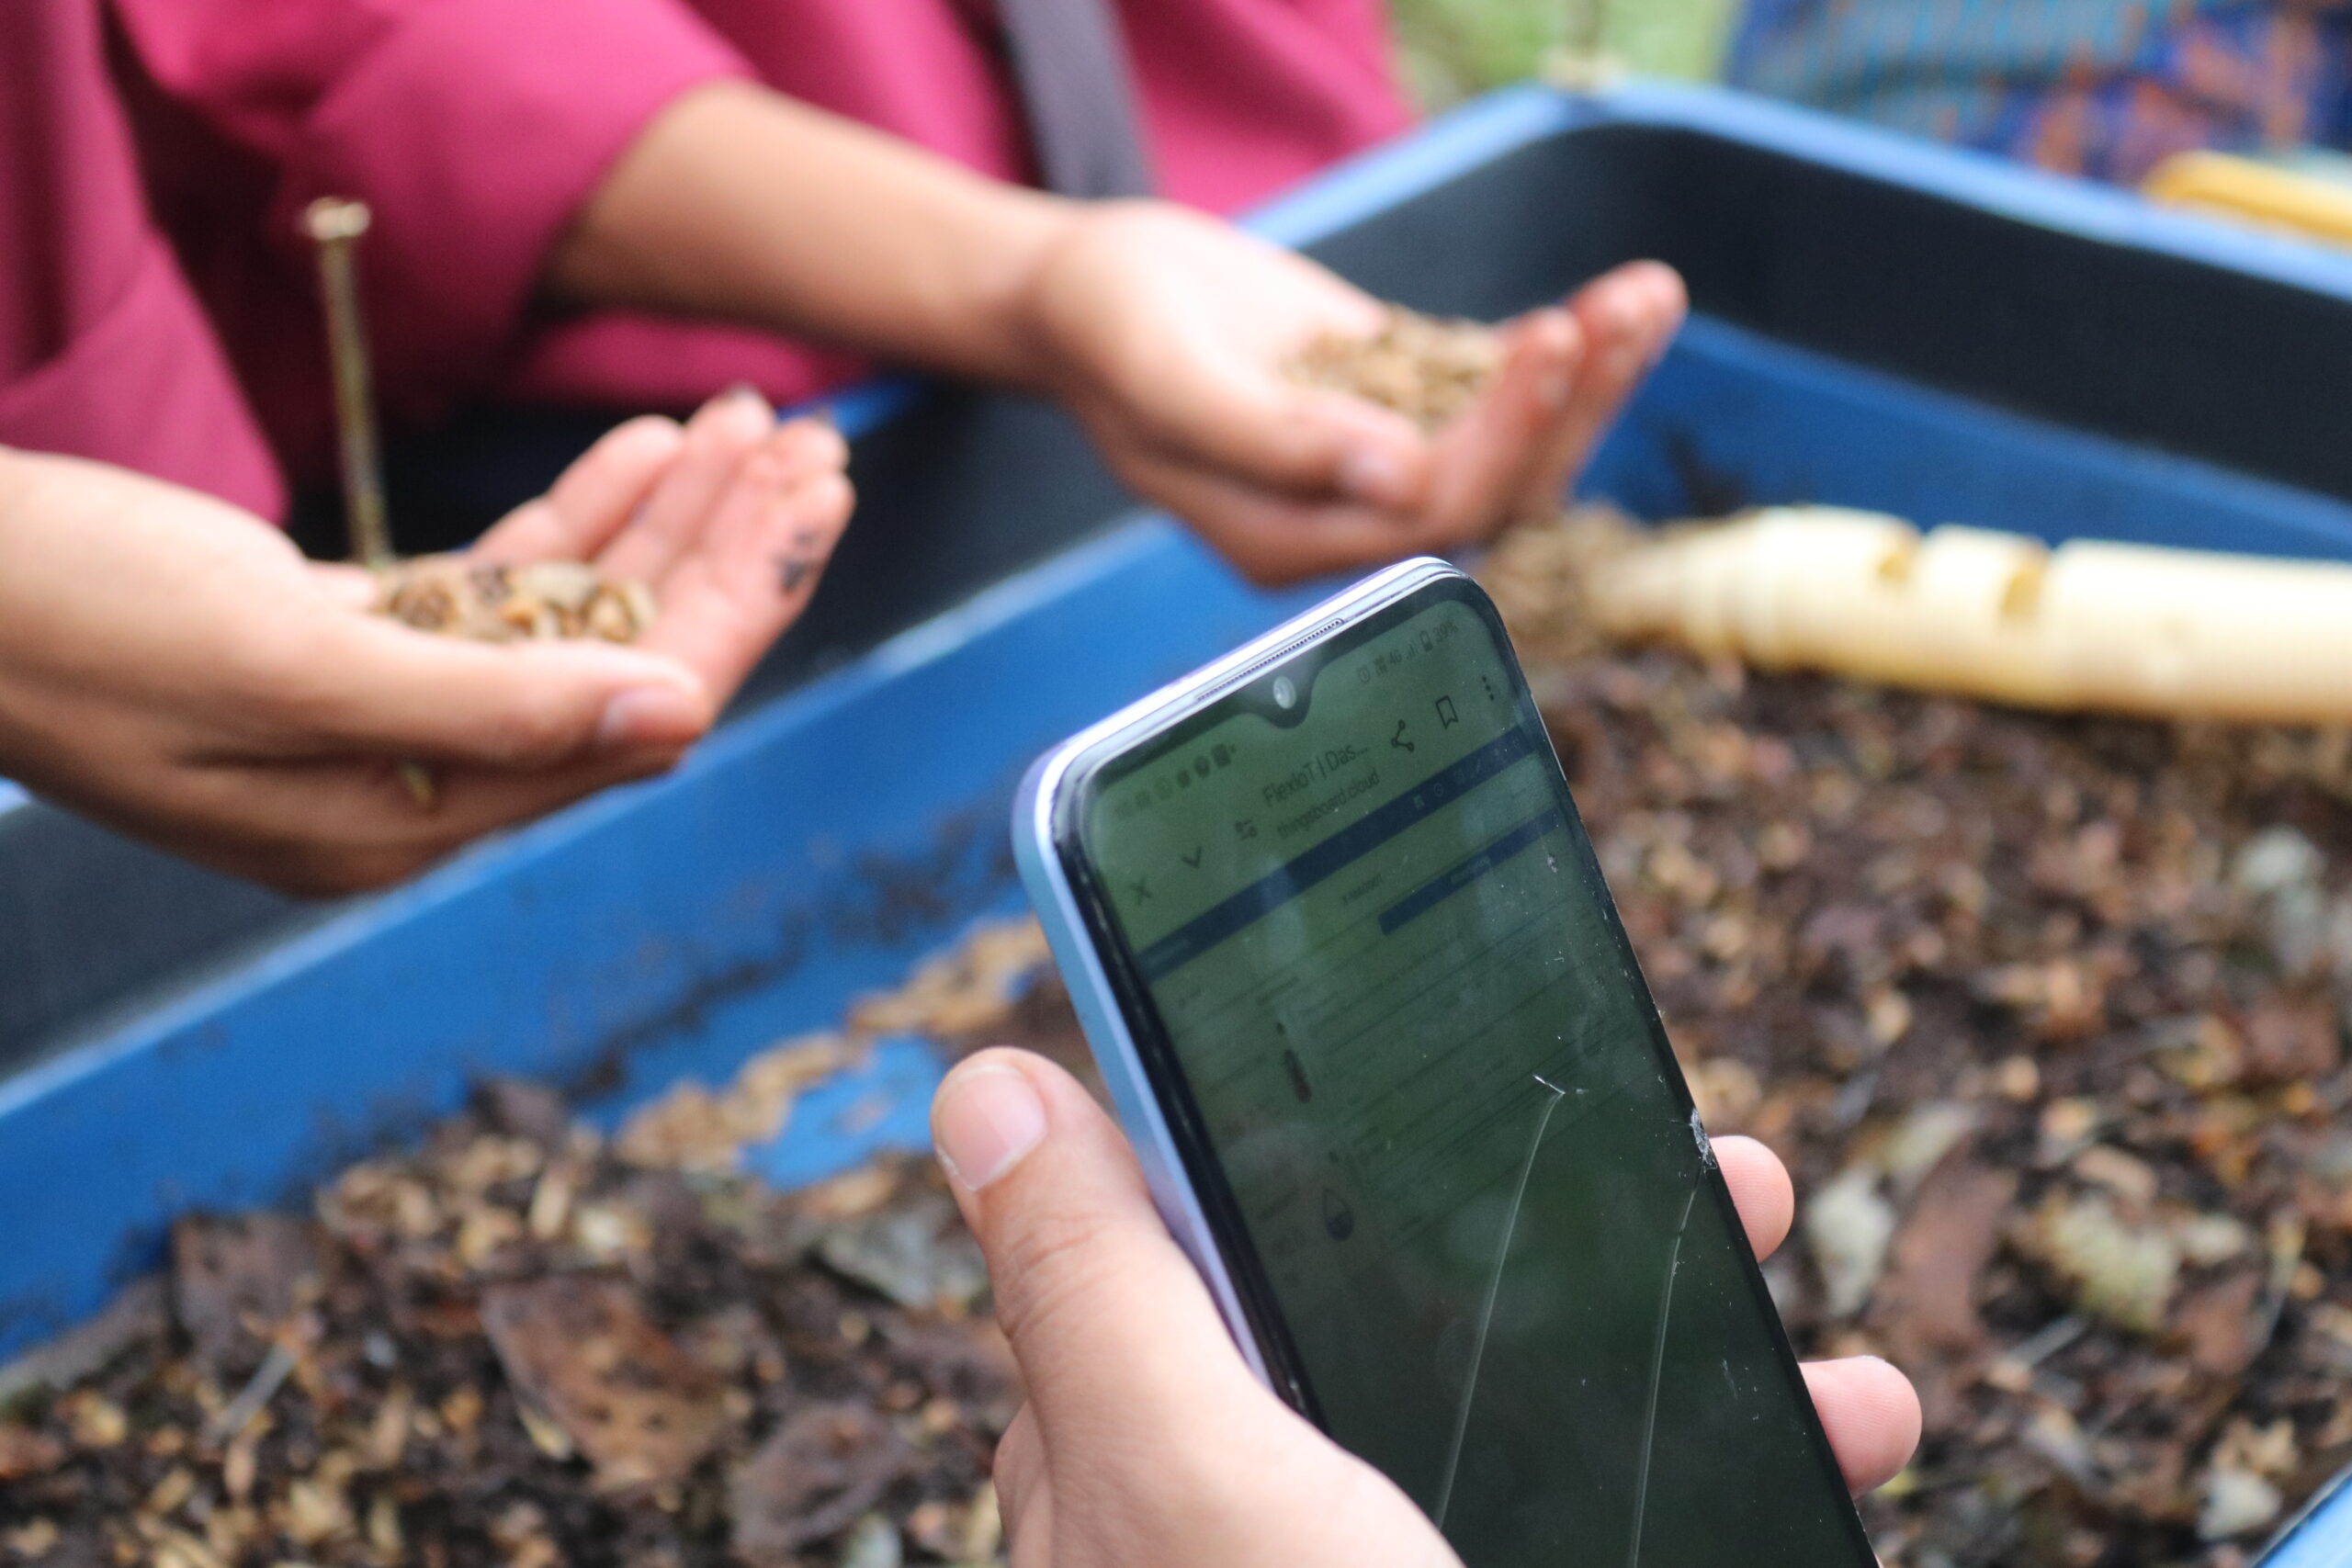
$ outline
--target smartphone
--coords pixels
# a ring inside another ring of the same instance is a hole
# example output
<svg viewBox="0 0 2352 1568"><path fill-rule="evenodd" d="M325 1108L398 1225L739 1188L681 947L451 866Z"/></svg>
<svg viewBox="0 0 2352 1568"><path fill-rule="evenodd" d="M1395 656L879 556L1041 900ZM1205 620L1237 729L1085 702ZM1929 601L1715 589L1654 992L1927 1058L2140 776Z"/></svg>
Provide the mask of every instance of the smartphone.
<svg viewBox="0 0 2352 1568"><path fill-rule="evenodd" d="M1870 1568L1874 1561L1497 611L1476 583L1442 560L1395 567L1054 749L1031 770L1015 809L1015 852L1106 1083L1168 1224L1201 1272L1253 1371L1335 1439L1386 1473L1430 1515L1471 1568L1622 1562L1632 1568Z"/></svg>

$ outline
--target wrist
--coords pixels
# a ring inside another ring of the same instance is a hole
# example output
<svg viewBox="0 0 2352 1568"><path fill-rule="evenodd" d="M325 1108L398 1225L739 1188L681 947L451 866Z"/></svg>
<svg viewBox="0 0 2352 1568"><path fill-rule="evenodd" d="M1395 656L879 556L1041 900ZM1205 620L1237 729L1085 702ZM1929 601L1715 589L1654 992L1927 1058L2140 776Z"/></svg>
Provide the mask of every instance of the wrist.
<svg viewBox="0 0 2352 1568"><path fill-rule="evenodd" d="M1096 251L1119 243L1123 231L1137 219L1148 223L1160 203L1127 200L1093 203L1061 202L1060 220L1037 238L1004 299L1004 317L1021 371L1004 378L1028 391L1067 399L1086 390L1090 377L1098 378L1102 367L1088 363L1102 356L1101 333L1125 318L1124 300L1105 297L1100 281L1108 274L1125 276L1122 267L1105 267Z"/></svg>
<svg viewBox="0 0 2352 1568"><path fill-rule="evenodd" d="M1088 209L1080 203L1020 187L995 186L983 196L995 209L986 217L987 242L968 255L963 269L967 293L957 308L974 340L972 359L963 364L941 364L939 367L1031 392L1047 393L1057 387L1061 355L1049 329L1044 306L1056 260L1086 221ZM970 265L970 254L983 258L978 267Z"/></svg>

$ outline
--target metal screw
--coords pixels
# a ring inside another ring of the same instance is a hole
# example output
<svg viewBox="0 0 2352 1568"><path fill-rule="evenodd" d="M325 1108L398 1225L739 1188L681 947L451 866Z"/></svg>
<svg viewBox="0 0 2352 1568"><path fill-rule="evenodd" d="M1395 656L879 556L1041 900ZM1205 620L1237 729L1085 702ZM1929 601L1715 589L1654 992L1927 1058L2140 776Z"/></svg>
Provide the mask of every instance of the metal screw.
<svg viewBox="0 0 2352 1568"><path fill-rule="evenodd" d="M303 229L319 248L319 264L338 423L343 489L352 558L374 569L388 565L393 559L384 494L367 344L357 293L355 253L357 240L368 230L372 215L364 202L332 197L312 201L303 213Z"/></svg>
<svg viewBox="0 0 2352 1568"><path fill-rule="evenodd" d="M316 199L303 212L303 231L318 245L321 282L336 408L346 525L351 558L376 571L394 562L382 478L368 357L356 284L356 244L371 225L370 209L361 200L332 197ZM398 779L417 807L429 813L437 807L440 791L434 773L423 762L405 759L395 765Z"/></svg>

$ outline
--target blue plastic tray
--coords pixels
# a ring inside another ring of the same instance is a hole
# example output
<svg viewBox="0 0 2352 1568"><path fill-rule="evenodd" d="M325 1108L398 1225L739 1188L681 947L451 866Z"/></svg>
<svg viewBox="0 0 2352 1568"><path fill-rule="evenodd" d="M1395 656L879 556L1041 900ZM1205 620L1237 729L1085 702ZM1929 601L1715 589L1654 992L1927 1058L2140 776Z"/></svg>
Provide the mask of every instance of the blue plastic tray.
<svg viewBox="0 0 2352 1568"><path fill-rule="evenodd" d="M858 991L888 986L978 916L1015 907L1002 827L1020 769L1044 745L1295 610L1304 597L1250 592L1166 523L1135 517L729 728L669 779L617 792L464 856L405 890L355 907L0 1085L0 1357L86 1316L120 1283L154 1265L171 1216L189 1207L288 1201L346 1158L453 1111L476 1076L613 1071L608 1117L687 1075L716 1080L776 1038L833 1022ZM1689 270L1702 310L1594 468L1588 487L1653 516L1696 505L1809 500L1882 507L1921 519L2352 558L2352 450L2344 392L2312 387L2301 356L2352 341L2352 264L2329 254L2151 211L2132 201L1719 92L1640 87L1591 100L1526 89L1490 99L1333 175L1260 217L1258 226L1415 303L1440 309L1514 310L1628 253L1659 251ZM767 1161L779 1180L811 1179L886 1145L920 1145L934 1067L905 1044L811 1100ZM2027 335L2003 357L1949 320L1983 294L2030 303L2052 265L2125 345ZM1656 214L1627 182L1695 169L1724 187L1724 219ZM2352 1562L2352 1520L2325 1510L2294 1534L2280 1563ZM1882 264L1888 211L1953 254L1903 268ZM885 390L863 404L860 442L887 441L916 394ZM2189 354L2220 328L2201 316L2153 346L2137 338L2204 300L2237 347ZM1804 204L1854 220L1849 236L1782 220ZM1877 278L1870 298L1822 286L1859 265ZM2333 423L2335 446L2314 457L2297 431ZM1046 496L1061 469L1037 460L1022 477ZM1737 195L1772 179L1792 193L1777 206Z"/></svg>

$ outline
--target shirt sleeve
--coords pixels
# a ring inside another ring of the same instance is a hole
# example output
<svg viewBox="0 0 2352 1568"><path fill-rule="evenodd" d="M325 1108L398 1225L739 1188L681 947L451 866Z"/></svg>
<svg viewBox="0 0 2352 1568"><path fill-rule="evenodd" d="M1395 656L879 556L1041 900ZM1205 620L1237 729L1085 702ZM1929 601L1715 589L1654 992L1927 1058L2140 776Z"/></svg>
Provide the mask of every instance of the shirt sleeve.
<svg viewBox="0 0 2352 1568"><path fill-rule="evenodd" d="M303 260L298 213L321 195L359 197L374 211L361 265L377 361L387 391L474 382L512 348L554 243L617 157L661 109L687 89L716 79L752 77L751 66L678 0L113 0L138 64L164 92L269 165L266 243L289 260Z"/></svg>

